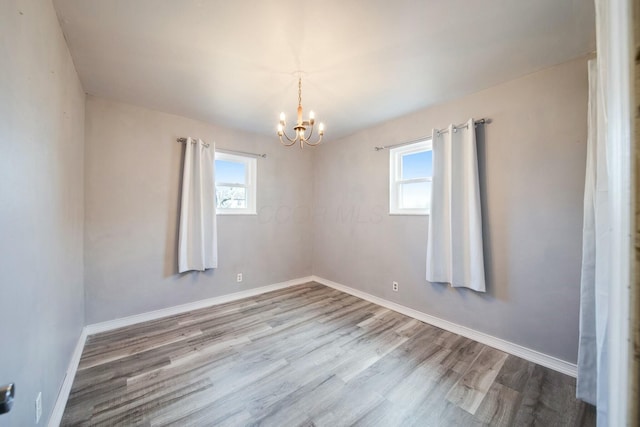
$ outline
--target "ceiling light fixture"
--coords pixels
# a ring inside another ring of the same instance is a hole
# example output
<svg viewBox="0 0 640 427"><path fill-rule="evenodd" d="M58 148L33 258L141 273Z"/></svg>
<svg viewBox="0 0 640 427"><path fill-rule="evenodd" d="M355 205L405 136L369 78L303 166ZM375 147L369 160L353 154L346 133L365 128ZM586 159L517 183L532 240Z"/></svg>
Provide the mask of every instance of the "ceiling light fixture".
<svg viewBox="0 0 640 427"><path fill-rule="evenodd" d="M312 143L311 139L315 122L315 116L312 110L310 111L308 120L303 120L303 109L301 103L301 77L298 78L298 97L297 122L293 128L295 132L294 137L290 138L285 131L286 124L284 111L280 115L280 120L277 128L277 132L281 143L288 147L293 145L299 142L301 148L303 148L305 144L312 146L318 145L322 140L324 133L324 124L320 122L318 129L319 137L317 141ZM283 141L283 135L288 141L290 142ZM306 134L308 127L309 129L309 135Z"/></svg>

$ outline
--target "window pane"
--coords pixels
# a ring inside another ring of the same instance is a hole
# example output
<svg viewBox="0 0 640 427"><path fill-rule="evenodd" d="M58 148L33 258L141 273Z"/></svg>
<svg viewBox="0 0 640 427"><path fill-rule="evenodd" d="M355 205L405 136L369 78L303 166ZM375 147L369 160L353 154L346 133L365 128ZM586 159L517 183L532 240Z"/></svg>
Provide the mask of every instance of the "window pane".
<svg viewBox="0 0 640 427"><path fill-rule="evenodd" d="M400 208L407 209L424 209L429 207L429 202L431 194L431 190L432 182L419 182L417 183L412 183L400 184L399 193Z"/></svg>
<svg viewBox="0 0 640 427"><path fill-rule="evenodd" d="M432 176L432 150L409 154L402 156L402 174L401 179L405 180L417 178L423 178Z"/></svg>
<svg viewBox="0 0 640 427"><path fill-rule="evenodd" d="M242 184L246 184L245 179L245 165L244 163L225 160L215 160L215 176L216 182L225 183Z"/></svg>
<svg viewBox="0 0 640 427"><path fill-rule="evenodd" d="M247 208L246 192L246 188L242 187L224 186L216 186L216 192L217 206L218 208L233 209L243 209Z"/></svg>

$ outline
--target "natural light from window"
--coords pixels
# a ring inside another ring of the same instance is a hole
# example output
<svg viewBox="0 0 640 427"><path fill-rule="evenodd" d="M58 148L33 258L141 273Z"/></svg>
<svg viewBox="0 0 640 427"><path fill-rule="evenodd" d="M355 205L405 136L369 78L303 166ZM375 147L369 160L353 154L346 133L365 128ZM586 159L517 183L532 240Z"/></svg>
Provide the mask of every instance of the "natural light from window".
<svg viewBox="0 0 640 427"><path fill-rule="evenodd" d="M432 154L430 141L423 141L395 148L390 150L390 214L407 214L424 215L429 213L433 170Z"/></svg>
<svg viewBox="0 0 640 427"><path fill-rule="evenodd" d="M255 203L256 195L256 159L240 155L218 152L216 152L215 163L216 203L217 212L223 214L256 214L256 209Z"/></svg>

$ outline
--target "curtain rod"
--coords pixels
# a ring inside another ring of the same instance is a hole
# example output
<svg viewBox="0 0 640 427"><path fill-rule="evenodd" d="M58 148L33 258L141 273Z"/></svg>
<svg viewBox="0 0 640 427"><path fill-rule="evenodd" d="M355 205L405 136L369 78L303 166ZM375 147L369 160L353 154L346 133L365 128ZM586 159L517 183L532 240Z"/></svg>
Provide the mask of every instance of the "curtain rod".
<svg viewBox="0 0 640 427"><path fill-rule="evenodd" d="M225 152L227 153L238 154L255 157L266 158L268 154L263 154L253 153L241 151L225 149L226 148L216 148L216 151ZM177 138L177 142L186 143L186 142L188 138L184 137L179 137L181 138ZM203 142L204 146L206 147L210 147L208 143Z"/></svg>
<svg viewBox="0 0 640 427"><path fill-rule="evenodd" d="M415 143L423 141L431 140L433 136L429 135L421 138L413 139L413 140L395 144L386 146L378 146L374 147L375 151L381 151L379 150L389 149L397 147ZM474 126L479 124L483 124L482 125L491 123L491 119L487 118L481 118L483 119L474 120ZM454 129L467 128L469 124L464 123L459 125L454 125ZM448 133L448 128L436 130L440 133Z"/></svg>

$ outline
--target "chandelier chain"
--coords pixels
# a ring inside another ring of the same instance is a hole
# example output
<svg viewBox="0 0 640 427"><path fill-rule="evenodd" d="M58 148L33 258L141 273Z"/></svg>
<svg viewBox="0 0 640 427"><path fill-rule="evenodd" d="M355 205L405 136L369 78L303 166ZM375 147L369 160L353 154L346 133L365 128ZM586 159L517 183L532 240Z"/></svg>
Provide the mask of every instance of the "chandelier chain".
<svg viewBox="0 0 640 427"><path fill-rule="evenodd" d="M301 105L301 77L299 77L298 88L298 97L299 105Z"/></svg>

